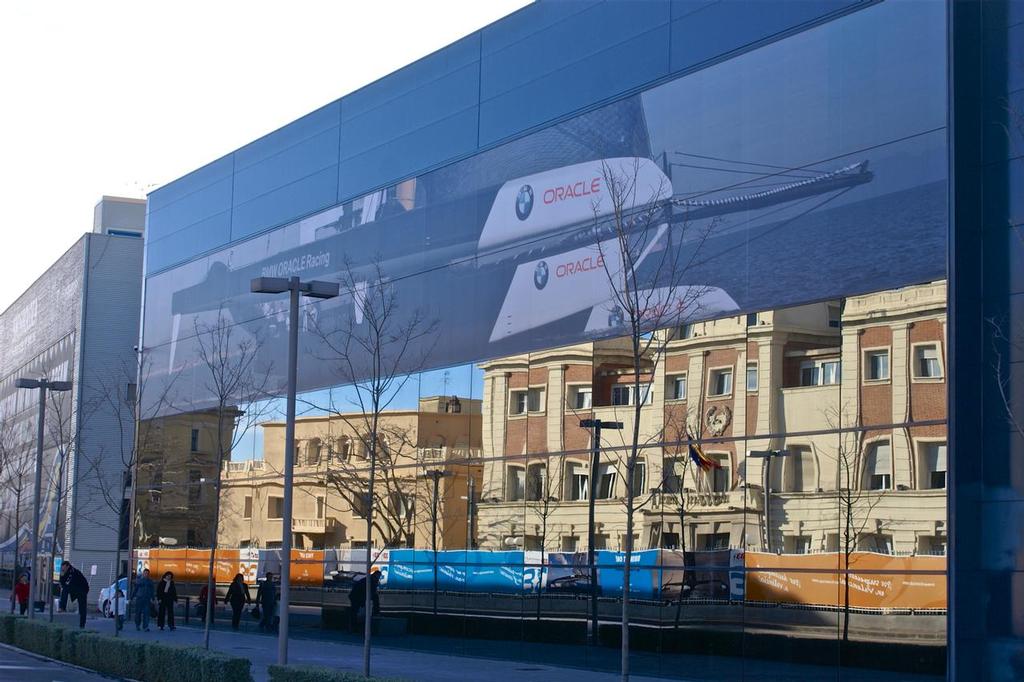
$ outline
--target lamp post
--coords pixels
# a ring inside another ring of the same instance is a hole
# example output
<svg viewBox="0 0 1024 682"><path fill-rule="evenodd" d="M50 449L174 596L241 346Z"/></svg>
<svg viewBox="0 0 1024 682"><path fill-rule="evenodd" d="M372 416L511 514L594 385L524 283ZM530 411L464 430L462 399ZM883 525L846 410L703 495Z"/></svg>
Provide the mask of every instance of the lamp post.
<svg viewBox="0 0 1024 682"><path fill-rule="evenodd" d="M46 401L47 390L61 392L70 391L72 387L71 381L49 381L45 378L36 379L20 378L16 381L16 388L33 389L38 389L37 450L34 483L33 516L31 551L33 564L31 573L29 601L29 618L33 619L35 615L35 605L37 600L40 576L38 557L39 553L39 528L41 508L41 483L44 442L44 432Z"/></svg>
<svg viewBox="0 0 1024 682"><path fill-rule="evenodd" d="M777 457L785 456L789 454L787 450L767 450L763 451L749 451L748 457L764 459L764 465L762 468L763 502L764 506L763 516L764 520L764 543L766 552L771 552L770 509L771 494L770 489L770 471L772 458ZM742 540L745 544L746 539Z"/></svg>
<svg viewBox="0 0 1024 682"><path fill-rule="evenodd" d="M433 481L432 498L432 537L431 541L432 545L433 563L433 613L436 617L438 610L437 606L438 592L438 568L437 545L437 527L439 495L439 483L440 479L450 475L450 472L439 469L433 469L425 472L421 477Z"/></svg>
<svg viewBox="0 0 1024 682"><path fill-rule="evenodd" d="M317 281L301 282L299 277L277 278L263 277L252 279L250 289L252 293L276 294L290 292L286 413L282 540L281 582L279 608L280 623L278 637L278 665L286 665L288 652L288 624L290 593L290 559L292 540L293 481L295 452L294 445L296 403L299 312L300 296L318 299L329 299L339 295L339 284L335 282Z"/></svg>
<svg viewBox="0 0 1024 682"><path fill-rule="evenodd" d="M580 427L592 429L591 461L588 482L588 559L590 574L590 581L591 603L590 635L591 645L599 645L598 616L598 582L595 546L595 485L600 456L601 429L622 430L623 422L611 421L605 421L598 419L586 419L580 421Z"/></svg>

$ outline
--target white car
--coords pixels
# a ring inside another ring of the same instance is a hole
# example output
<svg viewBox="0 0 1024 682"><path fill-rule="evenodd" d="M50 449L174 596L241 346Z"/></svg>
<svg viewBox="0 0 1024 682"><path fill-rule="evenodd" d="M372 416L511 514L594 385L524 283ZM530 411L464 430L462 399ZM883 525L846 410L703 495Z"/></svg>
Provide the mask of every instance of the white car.
<svg viewBox="0 0 1024 682"><path fill-rule="evenodd" d="M101 589L98 594L97 605L98 609L105 617L110 618L114 617L114 598L118 586L124 593L124 599L128 598L127 578L121 578L117 583Z"/></svg>

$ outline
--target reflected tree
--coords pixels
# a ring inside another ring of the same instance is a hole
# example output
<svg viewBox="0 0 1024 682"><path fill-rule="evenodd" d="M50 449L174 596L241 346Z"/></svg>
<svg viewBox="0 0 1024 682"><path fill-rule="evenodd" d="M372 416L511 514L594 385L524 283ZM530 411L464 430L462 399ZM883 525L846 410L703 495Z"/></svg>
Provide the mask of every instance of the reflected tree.
<svg viewBox="0 0 1024 682"><path fill-rule="evenodd" d="M373 548L374 531L388 506L377 491L381 479L394 474L385 472L388 455L383 445L386 427L385 411L392 405L411 378L424 368L436 342L438 323L422 308L408 305L401 298L378 256L370 266L358 267L347 261L341 269L339 286L343 303L351 306L350 310L328 320L314 317L313 325L326 353L325 360L333 365L340 380L348 385L346 406L331 404L328 411L336 416L361 420L360 437L365 446L368 469L363 492L367 548L365 579L369 580L375 558ZM363 674L369 677L372 617L371 590L366 589L363 653ZM348 480L341 488L352 487L356 480Z"/></svg>

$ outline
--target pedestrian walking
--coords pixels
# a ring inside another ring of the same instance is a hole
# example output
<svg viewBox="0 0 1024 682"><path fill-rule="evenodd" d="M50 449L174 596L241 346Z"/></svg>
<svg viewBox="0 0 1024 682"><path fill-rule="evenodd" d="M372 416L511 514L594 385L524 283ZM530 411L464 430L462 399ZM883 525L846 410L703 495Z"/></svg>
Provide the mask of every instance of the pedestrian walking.
<svg viewBox="0 0 1024 682"><path fill-rule="evenodd" d="M115 594L115 610L116 626L117 630L122 630L124 626L124 623L127 611L127 600L122 589L118 588Z"/></svg>
<svg viewBox="0 0 1024 682"><path fill-rule="evenodd" d="M207 618L208 610L209 590L208 585L203 584L197 598L197 606L198 614L203 622L205 623ZM213 610L210 610L211 624L212 625ZM215 606L216 599L214 595L214 604Z"/></svg>
<svg viewBox="0 0 1024 682"><path fill-rule="evenodd" d="M354 632L358 632L358 617L361 610L365 609L367 580L365 577L354 582L353 586L349 594L350 608L350 629ZM369 581L371 603L372 601L372 616L378 616L380 612L379 596L378 589L381 575L378 567L374 566L371 570Z"/></svg>
<svg viewBox="0 0 1024 682"><path fill-rule="evenodd" d="M244 576L239 572L233 579L224 598L225 603L230 605L232 610L232 629L238 630L242 613L245 606L253 604L248 587L244 580Z"/></svg>
<svg viewBox="0 0 1024 682"><path fill-rule="evenodd" d="M132 593L129 597L133 600L134 618L136 630L149 631L150 608L155 596L155 590L153 582L150 578L150 572L147 567L136 579L132 587Z"/></svg>
<svg viewBox="0 0 1024 682"><path fill-rule="evenodd" d="M67 584L68 596L71 601L78 603L79 611L79 625L81 629L85 627L88 605L88 601L89 583L83 574L68 561L64 561L62 565L62 580Z"/></svg>
<svg viewBox="0 0 1024 682"><path fill-rule="evenodd" d="M171 631L175 631L174 608L178 598L172 572L168 571L165 573L157 586L156 593L158 608L157 623L160 630L164 630L165 622Z"/></svg>
<svg viewBox="0 0 1024 682"><path fill-rule="evenodd" d="M29 585L29 578L26 573L22 573L15 586L13 594L13 598L17 603L20 615L25 615L28 608L30 586Z"/></svg>
<svg viewBox="0 0 1024 682"><path fill-rule="evenodd" d="M264 581L258 588L256 600L261 610L260 629L266 632L273 632L276 627L277 591L272 572L267 572Z"/></svg>
<svg viewBox="0 0 1024 682"><path fill-rule="evenodd" d="M228 588L224 601L225 603L230 605L232 610L232 630L238 630L244 606L251 604L251 599L248 587L245 582L243 574L237 573Z"/></svg>

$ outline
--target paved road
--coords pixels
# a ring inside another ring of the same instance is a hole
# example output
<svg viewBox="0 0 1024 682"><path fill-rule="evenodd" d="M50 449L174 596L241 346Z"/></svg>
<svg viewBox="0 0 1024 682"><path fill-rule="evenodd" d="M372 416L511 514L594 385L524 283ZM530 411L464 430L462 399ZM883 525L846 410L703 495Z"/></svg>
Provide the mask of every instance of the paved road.
<svg viewBox="0 0 1024 682"><path fill-rule="evenodd" d="M5 682L103 682L111 679L98 674L84 672L77 669L36 657L5 646L0 646L0 681Z"/></svg>

